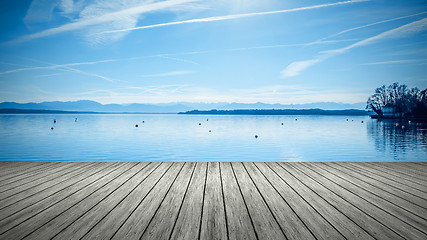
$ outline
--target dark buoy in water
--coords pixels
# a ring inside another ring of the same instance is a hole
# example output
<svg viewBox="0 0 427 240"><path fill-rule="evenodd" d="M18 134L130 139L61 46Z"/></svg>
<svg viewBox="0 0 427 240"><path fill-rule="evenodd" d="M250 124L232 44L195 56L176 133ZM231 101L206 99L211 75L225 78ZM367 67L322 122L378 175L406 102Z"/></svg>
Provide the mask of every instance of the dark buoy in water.
<svg viewBox="0 0 427 240"><path fill-rule="evenodd" d="M255 138L258 138L258 135L255 135Z"/></svg>
<svg viewBox="0 0 427 240"><path fill-rule="evenodd" d="M295 119L296 122L298 119Z"/></svg>
<svg viewBox="0 0 427 240"><path fill-rule="evenodd" d="M365 121L361 121L362 125L364 122Z"/></svg>
<svg viewBox="0 0 427 240"><path fill-rule="evenodd" d="M54 119L54 123L56 123L56 119Z"/></svg>
<svg viewBox="0 0 427 240"><path fill-rule="evenodd" d="M136 124L135 127L138 127L138 124Z"/></svg>
<svg viewBox="0 0 427 240"><path fill-rule="evenodd" d="M281 124L282 125L284 125L283 121Z"/></svg>
<svg viewBox="0 0 427 240"><path fill-rule="evenodd" d="M145 123L145 121L142 121L142 123Z"/></svg>
<svg viewBox="0 0 427 240"><path fill-rule="evenodd" d="M348 119L345 120L348 121Z"/></svg>
<svg viewBox="0 0 427 240"><path fill-rule="evenodd" d="M211 132L211 130L208 131Z"/></svg>
<svg viewBox="0 0 427 240"><path fill-rule="evenodd" d="M209 119L206 119L206 121L209 121Z"/></svg>
<svg viewBox="0 0 427 240"><path fill-rule="evenodd" d="M200 125L201 125L201 123L197 124Z"/></svg>
<svg viewBox="0 0 427 240"><path fill-rule="evenodd" d="M51 131L52 130L55 128L51 127Z"/></svg>
<svg viewBox="0 0 427 240"><path fill-rule="evenodd" d="M75 118L75 122L77 122L77 118Z"/></svg>

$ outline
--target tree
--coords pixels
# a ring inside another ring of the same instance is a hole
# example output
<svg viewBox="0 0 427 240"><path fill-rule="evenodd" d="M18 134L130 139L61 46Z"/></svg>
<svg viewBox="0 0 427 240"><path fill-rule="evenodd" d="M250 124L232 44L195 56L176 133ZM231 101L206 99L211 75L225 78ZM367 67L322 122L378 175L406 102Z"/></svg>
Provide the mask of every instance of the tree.
<svg viewBox="0 0 427 240"><path fill-rule="evenodd" d="M384 85L376 89L374 94L368 98L366 109L373 110L379 117L383 117L383 111L385 107L389 107L393 108L395 113L401 117L407 116L416 117L423 116L423 119L427 114L427 89L421 91L417 88L409 89L405 84L401 85L397 82L392 84L387 87Z"/></svg>
<svg viewBox="0 0 427 240"><path fill-rule="evenodd" d="M385 85L384 85L375 90L375 94L374 94L368 99L366 108L369 109L373 110L375 112L380 116L383 116L383 108L387 105L388 101L387 90Z"/></svg>

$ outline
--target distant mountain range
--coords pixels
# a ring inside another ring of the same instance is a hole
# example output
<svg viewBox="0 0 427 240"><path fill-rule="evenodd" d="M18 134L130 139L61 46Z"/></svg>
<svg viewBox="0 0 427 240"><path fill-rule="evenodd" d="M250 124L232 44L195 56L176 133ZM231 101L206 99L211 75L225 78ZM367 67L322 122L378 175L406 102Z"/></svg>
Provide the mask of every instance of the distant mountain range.
<svg viewBox="0 0 427 240"><path fill-rule="evenodd" d="M81 101L59 102L61 101L34 103L27 103L5 102L0 103L0 109L42 110L71 111L87 112L124 113L122 112L133 113L175 113L196 110L210 110L214 109L223 110L246 109L315 109L334 110L357 109L361 110L365 108L365 103L360 103L350 104L330 102L323 102L303 104L292 104L290 105L258 103L196 103L184 102L170 103L148 104L133 103L131 104L102 104L95 101L85 100L79 100Z"/></svg>

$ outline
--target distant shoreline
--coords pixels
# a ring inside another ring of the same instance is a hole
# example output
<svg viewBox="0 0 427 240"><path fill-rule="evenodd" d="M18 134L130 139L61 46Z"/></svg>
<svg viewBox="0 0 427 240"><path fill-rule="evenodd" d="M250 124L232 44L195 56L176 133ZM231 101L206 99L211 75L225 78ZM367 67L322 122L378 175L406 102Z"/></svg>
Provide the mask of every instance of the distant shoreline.
<svg viewBox="0 0 427 240"><path fill-rule="evenodd" d="M177 114L208 115L337 115L360 116L368 116L371 114L367 111L354 109L340 110L333 110L311 109L301 109L297 110L293 109L261 109L243 110L236 109L238 110L212 110L204 111L194 110L185 112L181 112Z"/></svg>
<svg viewBox="0 0 427 240"><path fill-rule="evenodd" d="M195 110L183 112L173 113L160 113L138 112L104 112L82 111L73 111L32 109L0 109L0 114L177 114L200 115L337 115L360 116L368 116L371 114L369 112L362 110L353 109L343 110L333 110L311 109L301 109L297 110L293 109L268 109L230 110L211 110L203 111Z"/></svg>

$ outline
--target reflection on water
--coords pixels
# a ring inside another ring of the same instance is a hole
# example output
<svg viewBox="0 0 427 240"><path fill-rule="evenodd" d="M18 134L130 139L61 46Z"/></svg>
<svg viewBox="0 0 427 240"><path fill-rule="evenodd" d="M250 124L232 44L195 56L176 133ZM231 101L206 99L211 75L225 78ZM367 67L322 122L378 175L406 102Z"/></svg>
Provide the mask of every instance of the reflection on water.
<svg viewBox="0 0 427 240"><path fill-rule="evenodd" d="M368 122L367 129L368 134L374 141L376 150L380 152L391 152L396 158L409 152L419 151L427 153L427 125L420 123L412 123L408 121L401 121L386 119L381 121L373 120ZM425 161L427 159L420 159Z"/></svg>
<svg viewBox="0 0 427 240"><path fill-rule="evenodd" d="M103 114L59 115L51 114L35 115L0 115L0 161L225 161L377 161L427 161L426 127L408 123L397 126L392 122L372 120L365 116L228 116L130 114Z"/></svg>

